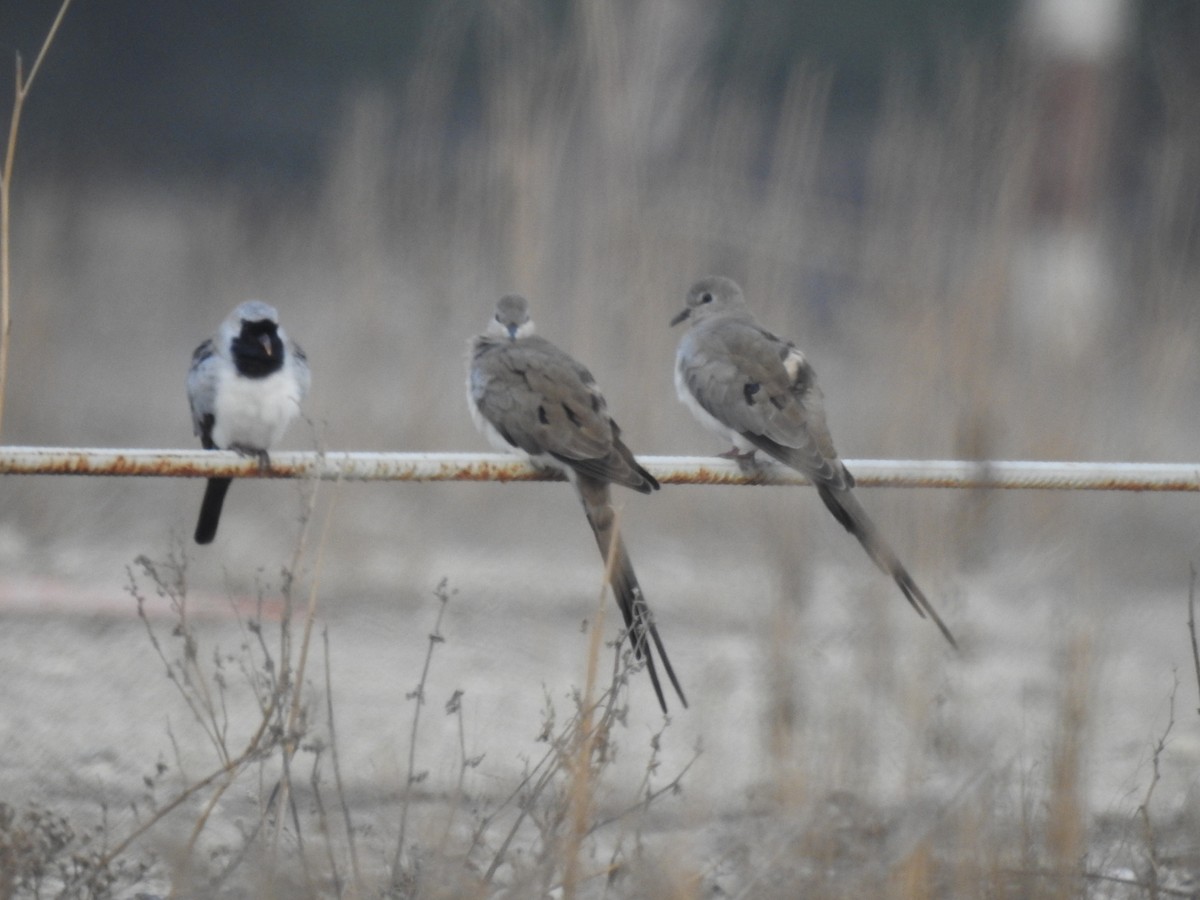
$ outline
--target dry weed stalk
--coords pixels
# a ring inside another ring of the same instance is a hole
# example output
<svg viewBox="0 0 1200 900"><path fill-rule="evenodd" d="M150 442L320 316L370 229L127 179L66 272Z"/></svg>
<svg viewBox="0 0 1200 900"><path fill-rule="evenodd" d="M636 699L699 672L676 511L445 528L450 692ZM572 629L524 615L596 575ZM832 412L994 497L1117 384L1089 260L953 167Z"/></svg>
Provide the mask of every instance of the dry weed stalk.
<svg viewBox="0 0 1200 900"><path fill-rule="evenodd" d="M401 816L396 847L393 859L391 881L394 889L410 880L403 866L403 857L406 841L413 786L425 779L427 772L417 773L415 763L421 710L425 702L425 691L433 655L435 648L446 641L440 630L447 604L456 591L448 589L448 578L442 577L434 591L434 595L439 602L439 606L433 629L428 638L427 650L420 678L414 690L406 695L406 699L414 700L413 720L410 730L407 775L404 795L401 805Z"/></svg>
<svg viewBox="0 0 1200 900"><path fill-rule="evenodd" d="M230 745L224 662L219 654L214 654L215 671L209 673L201 663L200 643L189 616L186 556L173 550L162 562L140 556L134 561L160 598L165 598L176 621L172 633L182 644L177 658L161 643L146 611L147 597L130 567L128 592L133 596L151 644L188 709L213 747L220 766L198 780L187 782L175 796L106 853L101 861L108 865L176 809L212 788L195 820L182 853L172 895L186 884L198 841L221 799L252 764L264 762L277 747L281 752L281 775L263 810L263 818L248 832L243 845L213 881L214 889L225 881L241 864L273 808L279 811L271 847L273 863L276 858L278 837L287 810L292 811L306 884L312 887L295 805L291 798L291 763L309 726L301 694L315 614L321 566L335 503L330 503L317 549L297 662L293 668L291 631L293 584L307 544L308 528L316 505L317 487L315 481L306 495L301 529L289 567L283 570L279 653L271 653L261 624L264 595L260 587L257 619L238 623L248 635L240 664L258 705L258 719L246 744L239 750ZM273 864L266 874L270 882L277 867ZM332 877L340 884L335 866Z"/></svg>
<svg viewBox="0 0 1200 900"><path fill-rule="evenodd" d="M1175 725L1175 701L1180 682L1176 674L1169 697L1168 708L1168 722L1152 749L1152 769L1151 778L1144 797L1137 811L1141 820L1146 848L1148 870L1145 886L1152 900L1158 900L1161 889L1160 880L1161 862L1160 862L1156 832L1151 819L1150 808L1155 790L1161 779L1161 759L1166 747L1167 740Z"/></svg>
<svg viewBox="0 0 1200 900"><path fill-rule="evenodd" d="M1089 682L1091 675L1089 642L1084 638L1076 637L1070 641L1066 649L1064 692L1061 701L1060 726L1051 762L1047 828L1047 851L1052 871L1067 875L1071 873L1082 874L1080 866L1086 851L1085 805L1083 782L1083 756L1086 745L1086 725ZM1075 896L1075 888L1068 879L1051 883L1051 896L1065 898Z"/></svg>
<svg viewBox="0 0 1200 900"><path fill-rule="evenodd" d="M1197 575L1194 563L1190 568L1190 574L1188 598L1188 618L1187 622L1190 638L1198 692L1200 692L1200 648L1198 644L1195 611L1195 591ZM1200 715L1200 706L1196 710Z"/></svg>
<svg viewBox="0 0 1200 900"><path fill-rule="evenodd" d="M554 734L554 707L548 706L542 737L551 747L500 806L481 820L471 848L481 845L483 834L498 814L517 800L520 810L485 872L484 883L491 883L526 820L532 820L539 831L542 851L536 862L539 889L568 896L568 878L574 878L573 891L585 882L598 877L612 877L620 868L618 843L608 864L598 870L583 872L578 864L584 841L607 827L645 810L665 795L681 793L683 779L699 757L699 748L669 782L652 790L649 781L658 770L662 736L669 727L670 717L664 717L662 728L650 738L651 754L637 790L639 799L607 817L592 818L594 791L604 769L614 762L618 748L612 736L614 727L624 721L628 709L621 701L630 676L641 669L629 647L622 647L624 634L617 639L610 684L591 704L586 704L582 692L574 693L575 714ZM566 784L560 792L547 791L560 777ZM549 792L552 798L543 805L540 801ZM580 779L581 763L589 771ZM566 837L560 837L560 829L567 828ZM576 860L574 872L570 867L572 857ZM590 755L581 758L584 747ZM586 807L580 820L580 806Z"/></svg>
<svg viewBox="0 0 1200 900"><path fill-rule="evenodd" d="M7 380L8 362L11 328L11 279L10 256L11 230L10 212L11 190L16 148L22 111L37 74L72 0L64 0L44 40L28 76L24 76L20 54L16 54L14 97L2 173L0 173L0 434L2 429Z"/></svg>
<svg viewBox="0 0 1200 900"><path fill-rule="evenodd" d="M352 873L355 885L362 885L362 876L358 856L353 823L348 803L346 799L339 758L332 697L332 681L329 658L329 644L328 629L323 631L326 695L330 753L334 776L335 791L337 795L342 813L349 851Z"/></svg>
<svg viewBox="0 0 1200 900"><path fill-rule="evenodd" d="M318 483L314 479L307 494L300 536L297 540L290 568L284 572L285 585L284 596L285 612L281 626L281 683L283 691L292 695L282 746L283 775L280 788L282 795L279 805L280 810L288 809L291 790L291 764L302 738L307 731L307 724L301 700L307 661L316 611L321 570L340 485L340 479L334 484L334 494L327 510L318 543L305 614L297 664L294 675L290 669L291 659L290 630L288 625L292 620L292 586L305 547L309 524L315 509ZM276 858L278 843L284 820L283 816L278 816L272 843L272 858ZM299 828L297 823L297 839L301 841Z"/></svg>
<svg viewBox="0 0 1200 900"><path fill-rule="evenodd" d="M549 852L544 872L548 874L562 865L561 881L543 886L567 898L576 897L582 883L595 878L613 878L621 868L622 840L616 841L608 863L597 870L582 871L583 843L602 829L646 809L660 797L681 792L682 779L699 757L700 748L668 783L654 790L650 780L658 772L662 738L670 724L670 716L664 716L662 726L650 739L651 752L636 792L639 800L610 816L597 818L594 812L595 790L603 770L615 760L617 750L612 729L624 721L627 710L619 701L632 673L643 668L634 655L631 636L623 632L617 636L610 680L605 690L596 696L605 620L619 530L619 513L607 557L605 576L597 602L597 615L590 624L584 690L574 695L576 713L552 742L553 763L535 789L534 796L560 772L566 780L566 788L549 814L538 824L542 831L542 845ZM489 869L489 878L496 871L504 851L520 823L520 817ZM566 834L562 841L556 836L557 827L565 824Z"/></svg>
<svg viewBox="0 0 1200 900"><path fill-rule="evenodd" d="M595 709L593 703L603 636L608 594L611 590L618 537L620 533L620 515L619 510L614 517L611 540L606 554L605 574L599 594L595 621L590 625L584 688L581 698L580 711L581 720L575 750L569 769L570 779L569 797L570 811L570 825L565 852L565 864L562 884L564 897L571 900L576 896L579 879L579 855L587 829L593 799L592 762L598 734L593 721Z"/></svg>

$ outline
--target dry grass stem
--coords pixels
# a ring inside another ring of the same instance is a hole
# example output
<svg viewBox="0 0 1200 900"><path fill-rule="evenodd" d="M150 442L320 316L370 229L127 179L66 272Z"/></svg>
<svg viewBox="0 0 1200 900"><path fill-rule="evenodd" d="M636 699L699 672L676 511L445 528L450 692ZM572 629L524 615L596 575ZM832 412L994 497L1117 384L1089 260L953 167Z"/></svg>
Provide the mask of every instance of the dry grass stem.
<svg viewBox="0 0 1200 900"><path fill-rule="evenodd" d="M23 77L20 53L16 54L14 96L2 173L0 171L0 434L2 434L8 375L8 367L11 333L11 268L10 255L11 233L11 192L16 150L23 107L38 72L72 0L64 0L49 29L27 77Z"/></svg>
<svg viewBox="0 0 1200 900"><path fill-rule="evenodd" d="M1198 692L1200 692L1200 647L1198 643L1195 610L1196 605L1195 594L1197 575L1195 566L1193 563L1190 567L1190 573L1188 599L1188 628L1197 687ZM1200 715L1200 705L1196 710Z"/></svg>
<svg viewBox="0 0 1200 900"><path fill-rule="evenodd" d="M576 736L577 744L570 770L570 829L564 854L565 866L562 882L563 897L574 900L578 889L579 877L580 853L583 841L587 834L593 796L592 775L593 755L597 738L597 731L593 718L593 704L603 637L608 594L612 591L612 579L617 560L620 537L620 511L615 511L609 546L606 553L605 573L597 602L595 620L590 624L584 688L580 703L580 725ZM638 637L631 632L627 637L631 645ZM647 641L645 653L651 650Z"/></svg>
<svg viewBox="0 0 1200 900"><path fill-rule="evenodd" d="M392 883L394 887L405 883L403 857L407 836L407 828L414 785L424 778L416 772L416 758L421 710L425 702L425 692L434 651L437 646L445 641L440 629L448 602L455 591L449 590L447 579L443 578L434 590L434 594L439 603L433 630L429 633L427 648L420 678L416 687L406 698L414 701L413 719L410 727L406 783L401 804L399 831L392 863Z"/></svg>
<svg viewBox="0 0 1200 900"><path fill-rule="evenodd" d="M1077 636L1066 647L1063 677L1064 681L1057 740L1051 763L1046 836L1047 853L1054 869L1065 874L1082 875L1081 865L1086 849L1086 830L1083 776L1085 771L1086 726L1091 673L1089 641ZM1069 881L1054 882L1052 896L1065 898L1073 896L1075 892Z"/></svg>
<svg viewBox="0 0 1200 900"><path fill-rule="evenodd" d="M363 883L362 871L359 863L356 836L349 804L347 800L341 769L334 715L332 680L330 661L328 627L322 630L325 668L326 711L329 733L329 746L335 784L335 788L344 823L354 885L356 894Z"/></svg>
<svg viewBox="0 0 1200 900"><path fill-rule="evenodd" d="M291 765L305 729L301 724L304 677L316 611L321 568L339 493L340 479L335 482L333 495L326 513L317 547L299 651L299 656L294 675L290 674L290 645L284 637L283 652L287 654L281 660L283 690L291 689L291 702L283 731L282 758L283 773L282 784L282 797L278 806L281 812L291 805ZM289 575L285 572L285 606L284 623L291 622L291 589L294 573L298 571L302 551L305 546L309 524L315 510L320 483L314 479L310 482L300 536L296 544ZM279 814L272 842L272 852L276 853L285 817ZM286 636L291 631L281 627L281 633ZM302 839L297 825L297 840Z"/></svg>
<svg viewBox="0 0 1200 900"><path fill-rule="evenodd" d="M1161 760L1166 748L1167 741L1175 725L1175 701L1180 682L1176 674L1170 693L1168 704L1168 722L1153 747L1151 760L1152 764L1151 778L1144 797L1138 808L1138 814L1142 823L1147 859L1147 870L1146 887L1152 900L1157 900L1160 891L1161 869L1157 837L1151 816L1151 805L1155 791L1161 779Z"/></svg>

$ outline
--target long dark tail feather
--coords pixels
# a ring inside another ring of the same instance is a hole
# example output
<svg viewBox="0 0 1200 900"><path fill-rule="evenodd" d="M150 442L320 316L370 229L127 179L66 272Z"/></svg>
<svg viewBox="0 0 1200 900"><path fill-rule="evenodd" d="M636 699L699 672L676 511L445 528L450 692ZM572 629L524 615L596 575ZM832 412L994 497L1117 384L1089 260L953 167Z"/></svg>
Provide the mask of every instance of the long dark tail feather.
<svg viewBox="0 0 1200 900"><path fill-rule="evenodd" d="M896 568L891 574L896 582L911 604L933 621L947 641L955 650L959 649L957 642L952 633L943 621L930 602L903 566L897 562Z"/></svg>
<svg viewBox="0 0 1200 900"><path fill-rule="evenodd" d="M227 492L232 482L231 478L210 478L207 484L194 536L196 543L203 545L211 543L215 536L218 526L224 500Z"/></svg>
<svg viewBox="0 0 1200 900"><path fill-rule="evenodd" d="M636 658L645 660L649 674L661 707L665 714L668 710L659 680L653 653L647 641L647 634L652 641L660 662L684 708L688 706L686 697L667 654L650 610L638 583L622 541L618 536L614 550L617 555L613 567L613 591L621 610Z"/></svg>
<svg viewBox="0 0 1200 900"><path fill-rule="evenodd" d="M881 570L892 577L908 601L917 613L932 620L949 643L957 650L958 645L953 635L906 569L880 535L873 522L849 490L835 490L827 486L817 484L818 493L828 509L834 516L860 543L871 558Z"/></svg>
<svg viewBox="0 0 1200 900"><path fill-rule="evenodd" d="M611 565L612 577L611 585L636 657L644 661L661 709L665 714L668 710L653 652L647 640L647 634L670 681L684 708L688 706L686 697L668 657L651 612L645 600L623 543L619 536L613 541L613 512L608 500L608 484L579 476L577 483L585 510L602 556L607 563L610 550L615 555Z"/></svg>

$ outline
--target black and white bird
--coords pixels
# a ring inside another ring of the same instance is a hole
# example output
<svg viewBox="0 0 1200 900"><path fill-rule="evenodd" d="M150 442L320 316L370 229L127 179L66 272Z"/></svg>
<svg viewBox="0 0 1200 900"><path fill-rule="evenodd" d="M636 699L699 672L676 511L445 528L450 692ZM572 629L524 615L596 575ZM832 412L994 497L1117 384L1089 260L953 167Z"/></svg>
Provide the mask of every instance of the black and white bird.
<svg viewBox="0 0 1200 900"><path fill-rule="evenodd" d="M205 449L233 450L241 454L256 456L262 468L269 468L269 450L276 445L295 416L309 388L311 378L307 359L299 346L288 339L279 323L277 310L263 302L254 300L241 303L225 320L214 337L202 343L194 352L187 379L187 390L195 432ZM207 544L215 538L224 499L232 480L228 478L209 478L195 533L196 543Z"/></svg>
<svg viewBox="0 0 1200 900"><path fill-rule="evenodd" d="M467 399L476 426L497 449L525 454L537 465L562 470L575 485L602 556L606 561L612 551L612 588L636 657L644 661L663 713L668 710L654 657L654 649L683 706L688 706L620 536L614 534L615 516L610 497L610 485L615 483L646 494L660 487L656 479L638 463L621 438L620 429L608 413L605 401L590 371L556 346L536 334L525 298L511 294L500 299L486 332L472 339Z"/></svg>
<svg viewBox="0 0 1200 900"><path fill-rule="evenodd" d="M796 344L779 338L758 324L747 306L741 288L729 278L715 276L700 280L689 291L684 308L670 324L689 323L677 347L675 386L680 400L704 426L733 440L733 458L750 459L758 450L807 477L837 521L855 537L880 569L891 576L917 613L931 619L952 646L957 646L954 637L853 494L854 479L838 457L826 423L823 397L814 371Z"/></svg>

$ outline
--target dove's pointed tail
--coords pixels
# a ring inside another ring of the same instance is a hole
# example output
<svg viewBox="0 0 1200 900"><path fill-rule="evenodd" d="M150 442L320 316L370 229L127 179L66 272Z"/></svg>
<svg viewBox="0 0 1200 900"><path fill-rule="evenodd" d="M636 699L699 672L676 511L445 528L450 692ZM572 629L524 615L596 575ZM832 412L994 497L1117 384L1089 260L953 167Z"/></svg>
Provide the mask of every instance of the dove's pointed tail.
<svg viewBox="0 0 1200 900"><path fill-rule="evenodd" d="M857 539L879 568L892 577L912 606L923 617L928 617L934 622L948 642L957 650L958 645L953 635L906 569L880 534L870 518L849 489L836 489L819 483L816 488L826 506L839 522Z"/></svg>
<svg viewBox="0 0 1200 900"><path fill-rule="evenodd" d="M650 642L683 706L687 707L686 697L674 672L635 574L626 549L619 535L615 535L615 518L610 499L609 483L578 475L575 480L579 494L602 556L607 564L610 551L614 554L610 568L612 575L611 584L637 659L644 659L658 700L664 713L668 711Z"/></svg>

